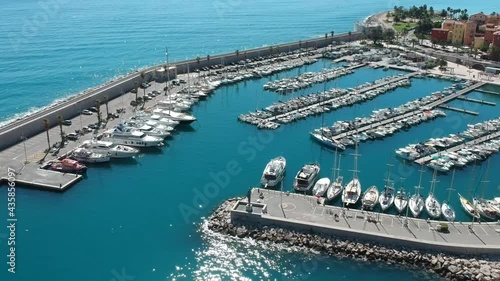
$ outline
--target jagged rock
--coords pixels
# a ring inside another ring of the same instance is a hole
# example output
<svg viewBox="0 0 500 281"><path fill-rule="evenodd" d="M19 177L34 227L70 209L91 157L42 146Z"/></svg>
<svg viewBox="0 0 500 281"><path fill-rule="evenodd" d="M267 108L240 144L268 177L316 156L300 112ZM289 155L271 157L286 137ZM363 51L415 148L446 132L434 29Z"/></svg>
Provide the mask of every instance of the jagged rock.
<svg viewBox="0 0 500 281"><path fill-rule="evenodd" d="M244 227L238 227L236 231L236 235L240 238L243 238L247 236L248 234L248 232L246 228Z"/></svg>
<svg viewBox="0 0 500 281"><path fill-rule="evenodd" d="M447 268L450 273L454 274L458 272L459 270L459 268L457 266L453 265L449 266Z"/></svg>
<svg viewBox="0 0 500 281"><path fill-rule="evenodd" d="M488 265L482 265L480 269L481 272L486 276L490 276L491 274L491 267Z"/></svg>

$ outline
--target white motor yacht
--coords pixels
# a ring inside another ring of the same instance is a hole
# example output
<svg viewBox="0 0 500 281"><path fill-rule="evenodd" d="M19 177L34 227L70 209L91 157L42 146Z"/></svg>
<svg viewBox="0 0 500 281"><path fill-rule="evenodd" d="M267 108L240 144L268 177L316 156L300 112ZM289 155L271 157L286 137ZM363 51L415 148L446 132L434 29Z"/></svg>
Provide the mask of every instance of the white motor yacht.
<svg viewBox="0 0 500 281"><path fill-rule="evenodd" d="M164 110L163 112L166 116L167 117L182 124L189 124L197 120L196 119L195 117L184 113L167 110Z"/></svg>
<svg viewBox="0 0 500 281"><path fill-rule="evenodd" d="M274 187L280 183L283 180L285 172L286 166L286 160L284 157L280 156L271 160L266 166L263 172L261 179L261 184L265 187Z"/></svg>
<svg viewBox="0 0 500 281"><path fill-rule="evenodd" d="M122 145L115 145L113 142L109 141L88 140L84 141L81 147L92 151L98 153L109 153L111 158L128 158L136 156L139 152L139 150L128 146Z"/></svg>
<svg viewBox="0 0 500 281"><path fill-rule="evenodd" d="M320 170L320 166L317 164L305 164L298 172L295 178L293 186L295 190L305 192L309 191L313 186L319 175Z"/></svg>
<svg viewBox="0 0 500 281"><path fill-rule="evenodd" d="M161 130L145 124L141 124L134 122L127 122L123 124L124 126L129 127L144 133L149 136L157 137L161 138L165 138L171 135L170 134L170 133L166 131Z"/></svg>
<svg viewBox="0 0 500 281"><path fill-rule="evenodd" d="M163 145L163 139L161 138L150 136L142 132L135 130L132 128L127 128L119 126L103 133L102 140L107 141L111 141L116 144L120 144L125 145L136 147L155 147Z"/></svg>
<svg viewBox="0 0 500 281"><path fill-rule="evenodd" d="M326 178L322 178L317 181L313 188L312 193L314 196L321 197L325 194L330 185L330 179L325 177Z"/></svg>
<svg viewBox="0 0 500 281"><path fill-rule="evenodd" d="M76 148L71 154L71 158L80 162L85 163L103 163L108 162L110 161L110 157L109 153L106 153L102 154L93 152L90 150L83 148Z"/></svg>
<svg viewBox="0 0 500 281"><path fill-rule="evenodd" d="M137 115L130 118L132 120L136 120L149 121L153 121L157 122L162 125L170 126L174 127L179 124L179 122L163 116L158 114L151 114L153 115L147 114L143 114L141 115Z"/></svg>

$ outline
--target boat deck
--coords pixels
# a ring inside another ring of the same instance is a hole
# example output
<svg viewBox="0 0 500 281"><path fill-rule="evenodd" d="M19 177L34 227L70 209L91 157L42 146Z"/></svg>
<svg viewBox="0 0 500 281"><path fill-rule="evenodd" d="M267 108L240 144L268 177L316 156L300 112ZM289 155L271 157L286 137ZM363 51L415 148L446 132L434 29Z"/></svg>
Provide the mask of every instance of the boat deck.
<svg viewBox="0 0 500 281"><path fill-rule="evenodd" d="M316 197L292 193L253 188L251 201L266 205L264 213L256 215L261 220L276 225L281 225L307 229L317 229L335 235L347 235L353 238L358 237L369 238L379 241L386 241L392 239L400 244L411 247L417 245L424 248L444 250L451 249L452 252L469 253L488 253L500 254L500 223L485 223L457 222L448 224L449 232L445 233L436 231L437 226L444 221L426 220L394 215L326 205L321 204ZM245 212L235 208L232 212ZM246 202L246 198L242 200Z"/></svg>

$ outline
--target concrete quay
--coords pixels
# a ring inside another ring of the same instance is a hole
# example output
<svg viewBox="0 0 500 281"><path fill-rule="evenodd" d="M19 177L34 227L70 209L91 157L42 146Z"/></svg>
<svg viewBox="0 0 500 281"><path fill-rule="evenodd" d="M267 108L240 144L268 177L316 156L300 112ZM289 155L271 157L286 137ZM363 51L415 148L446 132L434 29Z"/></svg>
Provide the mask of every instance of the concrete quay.
<svg viewBox="0 0 500 281"><path fill-rule="evenodd" d="M358 210L320 204L317 198L313 196L270 190L254 188L251 192L252 212L247 212L247 198L237 201L231 208L231 221L241 221L263 225L280 227L293 230L324 234L367 242L371 242L394 246L405 247L410 249L459 255L483 255L500 257L500 223L482 223L462 222L448 223L448 232L436 231L443 221L434 221Z"/></svg>
<svg viewBox="0 0 500 281"><path fill-rule="evenodd" d="M332 36L323 37L276 45L263 47L223 54L191 59L182 61L172 62L167 65L163 64L146 68L136 72L126 75L101 86L87 91L25 117L14 121L0 127L0 150L5 149L12 145L20 142L20 136L28 138L44 131L42 119L48 119L50 126L58 125L57 116L60 115L65 119L70 119L76 116L84 109L94 106L96 100L103 101L106 97L110 100L119 97L133 88L134 82L141 83L147 81L152 81L154 76L159 81L164 81L168 75L172 79L178 74L186 74L190 68L192 70L215 65L236 63L242 60L281 53L309 47L320 48L336 42L349 41L354 41L363 38L363 34L358 32L351 32Z"/></svg>
<svg viewBox="0 0 500 281"><path fill-rule="evenodd" d="M414 110L395 117L393 117L371 124L349 131L332 136L332 140L336 141L348 136L369 130L376 127L392 123L412 116L418 114L423 110ZM487 83L484 82L478 82L471 86L461 90L455 93L438 100L430 103L425 106L425 109L432 109L441 105L447 102L465 94L483 86Z"/></svg>
<svg viewBox="0 0 500 281"><path fill-rule="evenodd" d="M415 160L414 162L420 165L428 162L434 158L434 157L438 157L441 153L448 152L455 152L459 150L464 148L471 147L474 145L480 144L487 141L495 139L500 137L500 131L498 131L491 134L486 135L478 138L461 144L456 146L451 147L447 149L441 151Z"/></svg>

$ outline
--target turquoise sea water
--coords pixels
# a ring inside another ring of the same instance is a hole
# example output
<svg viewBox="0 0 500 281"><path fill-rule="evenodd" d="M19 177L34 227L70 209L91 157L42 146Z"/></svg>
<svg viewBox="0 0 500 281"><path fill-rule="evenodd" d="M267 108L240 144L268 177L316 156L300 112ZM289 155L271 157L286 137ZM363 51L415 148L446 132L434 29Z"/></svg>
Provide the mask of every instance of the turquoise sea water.
<svg viewBox="0 0 500 281"><path fill-rule="evenodd" d="M0 230L0 280L117 280L122 273L137 280L219 280L384 280L391 278L410 280L439 280L434 276L415 270L337 259L295 249L227 238L200 231L200 224L223 199L244 194L249 187L257 184L263 168L269 159L283 154L289 162L284 189L290 189L294 174L304 163L316 161L322 165L322 176L329 176L334 154L310 140L308 132L322 125L368 115L374 109L397 105L447 87L452 83L433 79L413 79L411 88L401 88L368 102L285 126L278 131L266 132L236 121L237 116L285 98L261 90L268 78L220 88L206 101L195 106L192 112L199 120L191 128L177 133L166 148L145 154L134 164L121 163L89 170L87 178L64 194L17 189L17 274L6 273L6 229ZM34 106L43 106L58 98L100 83L134 68L162 61L164 45L168 44L172 60L315 36L333 29L338 32L351 30L354 21L396 5L406 5L407 2L377 2L355 1L355 6L328 1L313 3L299 1L249 2L225 1L227 10L217 12L218 2L190 1L144 1L140 3L61 1L59 13L16 51L8 44L0 44L0 69L2 76L0 91L0 115L3 119ZM394 158L393 150L410 143L463 130L466 125L498 116L498 108L455 101L449 104L482 112L477 117L451 112L447 116L397 134L385 141L369 142L360 146L360 180L364 187L374 184L381 187L386 174L386 162L393 161L393 178L405 177L405 187L413 187L418 180L417 166L407 166ZM40 10L34 0L6 3L0 12L2 37L22 30L23 17L29 18ZM362 68L352 74L327 83L327 88L336 87L346 88L400 72ZM193 201L194 196L226 171L229 162L237 164L239 173L229 178L212 198ZM456 189L466 192L473 169L469 167L456 174ZM273 79L332 66L327 62L321 61L316 64L277 75ZM445 199L450 176L442 176L436 192L439 199ZM456 1L456 7L488 11L487 1L478 1L475 8L466 6L466 1ZM353 163L348 150L342 160L343 175L347 178ZM491 172L488 196L494 195L500 179ZM466 220L454 193L452 199L459 220ZM469 95L500 103L500 98L476 92ZM321 84L294 94L296 96L324 89ZM491 161L491 171L500 169L500 159L497 154ZM426 169L423 194L427 194L431 173ZM190 215L183 216L180 209L184 205L197 210ZM6 188L0 188L0 202L7 199ZM6 221L7 211L0 209L0 221ZM484 164L479 167L478 178L484 173Z"/></svg>

